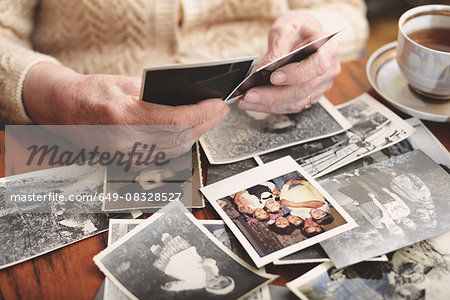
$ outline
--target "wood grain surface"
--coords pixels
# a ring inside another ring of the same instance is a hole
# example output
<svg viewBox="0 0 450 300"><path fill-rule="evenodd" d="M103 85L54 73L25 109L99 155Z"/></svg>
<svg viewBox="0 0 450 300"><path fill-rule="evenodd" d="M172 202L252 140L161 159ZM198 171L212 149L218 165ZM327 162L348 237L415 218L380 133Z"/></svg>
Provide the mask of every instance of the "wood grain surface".
<svg viewBox="0 0 450 300"><path fill-rule="evenodd" d="M87 239L39 257L8 268L0 271L0 299L93 299L104 278L103 275L95 265L91 258L107 246L107 234L105 233ZM325 94L333 104L339 104L349 100L363 93L367 92L395 111L395 110L379 97L371 88L365 74L365 66L367 58L343 64L341 73L335 81L334 86ZM268 265L267 272L280 275L280 277L272 283L281 286L311 269L318 264L305 264L303 265L280 266ZM445 123L424 122L427 126L448 149L450 149L450 123ZM194 215L200 219L219 219L217 215L208 203L205 209L194 210ZM0 131L0 176L4 176L4 144L5 138L4 131ZM203 156L202 165L205 173L207 164ZM397 112L401 117L407 117L407 115Z"/></svg>

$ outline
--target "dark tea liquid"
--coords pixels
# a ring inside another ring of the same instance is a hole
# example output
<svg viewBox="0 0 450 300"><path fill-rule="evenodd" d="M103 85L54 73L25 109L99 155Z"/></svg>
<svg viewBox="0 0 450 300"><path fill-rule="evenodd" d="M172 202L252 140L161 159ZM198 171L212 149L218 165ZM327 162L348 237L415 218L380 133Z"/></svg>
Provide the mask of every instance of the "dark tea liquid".
<svg viewBox="0 0 450 300"><path fill-rule="evenodd" d="M427 29L424 29L413 32L407 36L417 43L428 48L440 51L446 52L450 52L450 28L431 28Z"/></svg>

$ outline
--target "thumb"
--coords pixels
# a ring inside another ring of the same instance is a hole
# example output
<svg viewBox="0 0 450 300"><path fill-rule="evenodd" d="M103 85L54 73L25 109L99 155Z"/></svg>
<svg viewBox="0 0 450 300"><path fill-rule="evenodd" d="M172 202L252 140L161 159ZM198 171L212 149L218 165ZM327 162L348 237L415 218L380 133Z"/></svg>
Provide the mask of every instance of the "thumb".
<svg viewBox="0 0 450 300"><path fill-rule="evenodd" d="M169 119L173 121L174 124L181 125L186 125L195 126L203 124L213 119L218 115L222 115L226 112L228 112L228 107L222 99L207 99L191 105L186 105L174 107L170 112Z"/></svg>
<svg viewBox="0 0 450 300"><path fill-rule="evenodd" d="M179 106L161 105L139 100L137 97L131 96L127 96L125 101L126 107L122 115L125 120L124 124L136 124L159 125L182 125L194 127L207 122L219 116L223 118L229 110L228 106L224 103L222 99L209 99L201 101L195 104Z"/></svg>

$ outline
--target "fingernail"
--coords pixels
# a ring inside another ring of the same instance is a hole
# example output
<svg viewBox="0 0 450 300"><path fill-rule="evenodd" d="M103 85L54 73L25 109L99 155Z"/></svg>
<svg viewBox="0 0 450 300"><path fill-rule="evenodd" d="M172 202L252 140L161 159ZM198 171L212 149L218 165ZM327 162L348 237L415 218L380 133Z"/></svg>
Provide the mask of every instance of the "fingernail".
<svg viewBox="0 0 450 300"><path fill-rule="evenodd" d="M258 93L254 92L251 92L246 94L243 101L249 103L259 103L260 99L260 97Z"/></svg>
<svg viewBox="0 0 450 300"><path fill-rule="evenodd" d="M286 81L286 75L281 71L275 71L271 76L271 82L274 84L278 84L282 83Z"/></svg>

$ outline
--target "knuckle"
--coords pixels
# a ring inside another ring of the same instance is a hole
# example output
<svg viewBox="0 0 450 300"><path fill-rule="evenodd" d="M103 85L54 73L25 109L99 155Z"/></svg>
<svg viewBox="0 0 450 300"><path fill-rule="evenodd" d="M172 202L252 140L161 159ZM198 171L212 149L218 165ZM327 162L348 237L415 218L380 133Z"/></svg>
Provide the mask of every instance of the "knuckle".
<svg viewBox="0 0 450 300"><path fill-rule="evenodd" d="M283 34L285 31L285 26L282 25L277 23L275 23L271 26L270 33L270 37L275 39L279 36Z"/></svg>
<svg viewBox="0 0 450 300"><path fill-rule="evenodd" d="M189 123L187 118L186 115L182 114L178 114L175 109L174 109L170 111L167 116L167 124L170 125L181 126L186 125L190 125L187 123Z"/></svg>
<svg viewBox="0 0 450 300"><path fill-rule="evenodd" d="M337 62L334 66L332 72L333 78L337 77L340 74L341 70L341 66L339 62Z"/></svg>
<svg viewBox="0 0 450 300"><path fill-rule="evenodd" d="M304 106L303 102L305 101L297 100L299 101L296 101L290 105L289 110L290 108L290 113L296 113L301 111L302 109L303 111Z"/></svg>
<svg viewBox="0 0 450 300"><path fill-rule="evenodd" d="M321 75L326 73L329 70L330 66L330 60L322 53L318 52L316 53L319 55L315 56L315 64L317 72L317 73Z"/></svg>
<svg viewBox="0 0 450 300"><path fill-rule="evenodd" d="M311 81L309 81L304 84L304 89L303 87L304 95L303 93L302 98L304 98L308 95L312 94L315 89L315 83Z"/></svg>
<svg viewBox="0 0 450 300"><path fill-rule="evenodd" d="M302 93L302 89L301 87L296 85L297 86L293 86L288 90L290 90L289 101L292 102L292 101L294 102L299 98Z"/></svg>
<svg viewBox="0 0 450 300"><path fill-rule="evenodd" d="M181 130L177 135L176 133L175 145L180 149L181 153L184 153L188 151L192 145L192 134L191 130L185 129L183 130Z"/></svg>
<svg viewBox="0 0 450 300"><path fill-rule="evenodd" d="M308 73L310 72L305 68L303 64L299 63L297 63L296 66L296 80L300 82L302 82L306 81L309 77Z"/></svg>
<svg viewBox="0 0 450 300"><path fill-rule="evenodd" d="M261 97L261 102L262 106L266 107L270 107L277 103L279 103L283 101L283 97L282 93L279 92L271 88L271 89L266 90L264 93L261 93L262 99Z"/></svg>

